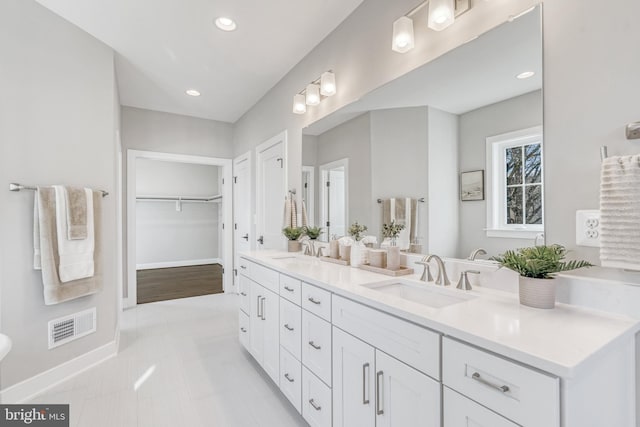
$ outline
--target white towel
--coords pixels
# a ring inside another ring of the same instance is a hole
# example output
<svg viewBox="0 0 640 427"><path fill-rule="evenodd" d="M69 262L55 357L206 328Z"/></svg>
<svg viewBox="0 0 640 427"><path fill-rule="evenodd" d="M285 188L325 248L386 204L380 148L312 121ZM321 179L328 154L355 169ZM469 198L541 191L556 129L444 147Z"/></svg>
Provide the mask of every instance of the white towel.
<svg viewBox="0 0 640 427"><path fill-rule="evenodd" d="M38 191L35 191L34 204L34 216L33 235L34 255L33 266L35 270L41 270L42 266L41 255L40 230L40 226L39 207L38 202L39 196Z"/></svg>
<svg viewBox="0 0 640 427"><path fill-rule="evenodd" d="M600 206L601 218L600 223L601 235L600 259L603 267L623 268L627 269L640 270L640 154L635 156L609 157L603 161L601 176Z"/></svg>
<svg viewBox="0 0 640 427"><path fill-rule="evenodd" d="M56 215L56 228L59 257L59 271L60 281L64 283L71 281L94 276L94 252L95 244L93 210L93 194L91 189L85 189L87 204L87 238L83 240L68 240L67 207L66 199L66 191L65 186L55 185Z"/></svg>
<svg viewBox="0 0 640 427"><path fill-rule="evenodd" d="M309 225L308 222L308 217L307 212L306 205L305 201L302 201L301 212L301 223L302 227L306 227Z"/></svg>
<svg viewBox="0 0 640 427"><path fill-rule="evenodd" d="M397 203L405 203L404 218L398 218L396 222L400 224L406 225L404 229L400 231L397 244L401 250L408 250L410 247L411 225L412 221L411 214L411 198L407 198L405 199L398 199Z"/></svg>

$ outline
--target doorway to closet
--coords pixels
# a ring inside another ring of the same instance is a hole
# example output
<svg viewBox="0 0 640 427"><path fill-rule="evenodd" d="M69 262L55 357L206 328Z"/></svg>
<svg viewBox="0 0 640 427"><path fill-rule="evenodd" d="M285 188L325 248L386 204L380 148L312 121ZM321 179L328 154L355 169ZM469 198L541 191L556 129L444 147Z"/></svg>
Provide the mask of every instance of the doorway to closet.
<svg viewBox="0 0 640 427"><path fill-rule="evenodd" d="M128 192L127 196L128 220L128 282L125 306L219 293L230 290L224 271L232 271L232 261L229 255L232 245L229 231L225 225L231 216L231 198L226 190L230 181L231 165L229 160L130 150L128 154Z"/></svg>

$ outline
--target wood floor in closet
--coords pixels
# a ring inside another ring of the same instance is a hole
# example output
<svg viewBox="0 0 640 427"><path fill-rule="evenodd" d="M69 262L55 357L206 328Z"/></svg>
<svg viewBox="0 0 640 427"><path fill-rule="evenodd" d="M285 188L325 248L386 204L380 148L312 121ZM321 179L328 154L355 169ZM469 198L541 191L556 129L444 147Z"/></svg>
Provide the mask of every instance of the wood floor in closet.
<svg viewBox="0 0 640 427"><path fill-rule="evenodd" d="M183 298L219 293L223 293L222 276L222 266L218 264L143 270L137 271L137 303L139 304Z"/></svg>

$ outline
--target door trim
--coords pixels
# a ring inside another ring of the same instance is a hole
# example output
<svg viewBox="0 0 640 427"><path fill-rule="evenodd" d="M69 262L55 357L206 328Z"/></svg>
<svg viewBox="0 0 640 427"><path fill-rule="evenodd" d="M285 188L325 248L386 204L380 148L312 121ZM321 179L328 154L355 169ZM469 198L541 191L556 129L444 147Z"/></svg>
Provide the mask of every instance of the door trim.
<svg viewBox="0 0 640 427"><path fill-rule="evenodd" d="M255 182L253 175L254 172L253 167L253 161L252 150L238 156L233 159L233 174L234 180L236 175L236 168L239 163L246 161L248 166L249 175L248 179L249 185L249 207L250 211L249 218L249 232L251 236L255 236L255 230L256 224L254 212L256 207L251 204L255 202L255 199L251 197L255 190L253 186ZM238 291L238 285L235 274L237 249L235 244L238 232L233 226L233 268L234 274L233 279L236 284L236 291ZM235 188L234 186L233 199L233 224L236 224L236 195ZM253 239L250 239L249 244L250 251L255 248Z"/></svg>
<svg viewBox="0 0 640 427"><path fill-rule="evenodd" d="M344 191L345 221L345 231L350 227L349 218L349 158L344 158L324 164L319 167L320 192L319 197L319 212L320 226L327 229L326 224L329 218L327 216L326 209L327 188L325 184L326 180L325 174L326 174L328 170L333 169L340 166L344 167L344 177L345 187ZM327 231L327 239L332 238Z"/></svg>
<svg viewBox="0 0 640 427"><path fill-rule="evenodd" d="M124 299L125 308L137 306L136 248L136 163L138 159L157 160L185 163L218 166L222 168L222 177L225 183L221 185L221 194L223 198L223 222L225 226L222 233L224 243L222 252L223 266L225 273L223 277L223 290L226 291L234 288L232 283L233 277L233 240L232 227L227 225L233 224L233 216L232 203L227 202L232 196L232 160L228 159L200 156L168 153L134 150L128 149L127 154L127 168L126 186L127 192L126 196L127 204L127 236L126 240L127 252L127 295Z"/></svg>
<svg viewBox="0 0 640 427"><path fill-rule="evenodd" d="M316 199L315 175L316 167L312 166L302 166L302 172L309 172L309 187L307 191L310 201L308 200L306 205L308 221L310 226L316 226ZM300 203L302 203L302 197L300 197Z"/></svg>
<svg viewBox="0 0 640 427"><path fill-rule="evenodd" d="M259 182L262 171L261 161L263 152L281 142L283 145L283 162L284 184L285 194L283 194L283 203L288 187L288 153L287 129L268 139L264 142L255 147L256 159L255 195L255 230L254 237L258 236L259 232L258 227L258 218L260 218L262 214L261 209L261 199L262 195L259 189ZM255 244L255 238L254 240L254 247L259 250L259 246ZM283 250L285 249L283 245Z"/></svg>

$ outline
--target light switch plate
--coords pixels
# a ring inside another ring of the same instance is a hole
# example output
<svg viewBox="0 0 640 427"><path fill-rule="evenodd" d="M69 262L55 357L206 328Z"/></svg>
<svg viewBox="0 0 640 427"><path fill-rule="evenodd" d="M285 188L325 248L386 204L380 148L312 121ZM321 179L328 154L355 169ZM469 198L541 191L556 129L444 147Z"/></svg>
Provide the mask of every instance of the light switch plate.
<svg viewBox="0 0 640 427"><path fill-rule="evenodd" d="M581 246L600 247L600 210L578 210L576 213L576 245Z"/></svg>

